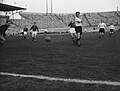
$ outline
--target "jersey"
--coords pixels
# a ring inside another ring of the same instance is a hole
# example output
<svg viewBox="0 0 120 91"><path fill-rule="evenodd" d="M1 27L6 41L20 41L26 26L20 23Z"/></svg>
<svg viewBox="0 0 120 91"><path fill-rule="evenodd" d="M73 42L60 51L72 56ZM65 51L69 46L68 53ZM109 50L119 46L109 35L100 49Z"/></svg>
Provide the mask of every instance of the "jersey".
<svg viewBox="0 0 120 91"><path fill-rule="evenodd" d="M30 30L35 31L39 30L38 29L37 25L33 25L30 29Z"/></svg>
<svg viewBox="0 0 120 91"><path fill-rule="evenodd" d="M82 20L80 18L76 17L75 18L75 26L82 26Z"/></svg>
<svg viewBox="0 0 120 91"><path fill-rule="evenodd" d="M114 25L110 25L109 28L111 29L115 29L115 26Z"/></svg>
<svg viewBox="0 0 120 91"><path fill-rule="evenodd" d="M23 30L24 32L28 32L28 28L24 28Z"/></svg>
<svg viewBox="0 0 120 91"><path fill-rule="evenodd" d="M98 27L100 28L104 28L105 30L106 24L104 23L99 23Z"/></svg>

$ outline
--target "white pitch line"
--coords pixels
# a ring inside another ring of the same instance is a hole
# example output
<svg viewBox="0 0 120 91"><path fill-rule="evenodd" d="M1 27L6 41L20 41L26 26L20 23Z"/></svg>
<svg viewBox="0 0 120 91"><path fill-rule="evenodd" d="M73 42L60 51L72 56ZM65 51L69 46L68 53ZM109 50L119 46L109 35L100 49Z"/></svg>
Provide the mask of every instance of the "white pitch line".
<svg viewBox="0 0 120 91"><path fill-rule="evenodd" d="M120 82L104 81L100 81L90 80L84 80L80 79L82 80L78 79L71 79L59 78L55 77L57 78L53 77L46 76L40 75L41 76L31 75L17 74L13 73L1 72L0 71L0 75L2 75L6 76L4 75L9 76L19 77L26 78L24 77L29 78L31 78L42 79L54 81L58 81L69 82L79 83L90 84L102 84L100 85L104 84L102 85L107 85L120 86Z"/></svg>

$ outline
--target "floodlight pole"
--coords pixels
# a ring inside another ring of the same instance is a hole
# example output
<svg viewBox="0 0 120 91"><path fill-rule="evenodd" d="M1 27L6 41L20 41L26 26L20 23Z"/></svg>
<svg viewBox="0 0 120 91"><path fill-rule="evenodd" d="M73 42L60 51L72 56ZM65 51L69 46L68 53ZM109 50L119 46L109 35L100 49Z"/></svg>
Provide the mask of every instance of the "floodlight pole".
<svg viewBox="0 0 120 91"><path fill-rule="evenodd" d="M118 5L117 7L117 12L118 10Z"/></svg>
<svg viewBox="0 0 120 91"><path fill-rule="evenodd" d="M51 13L53 13L53 11L52 0L51 1Z"/></svg>
<svg viewBox="0 0 120 91"><path fill-rule="evenodd" d="M48 13L48 0L46 0L46 13Z"/></svg>

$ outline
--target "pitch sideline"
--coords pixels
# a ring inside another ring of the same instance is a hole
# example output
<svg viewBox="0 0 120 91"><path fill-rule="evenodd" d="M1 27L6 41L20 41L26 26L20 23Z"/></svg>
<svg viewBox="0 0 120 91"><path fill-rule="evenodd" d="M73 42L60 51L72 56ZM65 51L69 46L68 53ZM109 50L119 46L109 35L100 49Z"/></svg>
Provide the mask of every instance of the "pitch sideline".
<svg viewBox="0 0 120 91"><path fill-rule="evenodd" d="M54 81L56 81L70 82L78 83L89 84L96 84L107 85L120 86L120 82L104 81L100 81L90 80L84 80L80 79L82 80L78 79L71 79L59 78L55 77L57 78L53 77L46 76L40 75L41 76L31 75L18 74L5 72L0 72L0 75L9 76L17 77L28 78L42 79Z"/></svg>

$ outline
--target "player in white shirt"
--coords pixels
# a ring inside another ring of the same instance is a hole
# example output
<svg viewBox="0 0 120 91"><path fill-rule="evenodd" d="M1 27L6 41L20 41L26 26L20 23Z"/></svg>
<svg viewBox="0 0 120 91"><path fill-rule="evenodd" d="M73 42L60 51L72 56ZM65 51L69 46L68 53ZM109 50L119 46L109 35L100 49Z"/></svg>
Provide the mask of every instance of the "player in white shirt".
<svg viewBox="0 0 120 91"><path fill-rule="evenodd" d="M110 32L109 36L111 36L113 33L115 29L115 27L112 23L108 28L109 28Z"/></svg>
<svg viewBox="0 0 120 91"><path fill-rule="evenodd" d="M101 40L101 37L104 37L105 29L107 27L105 23L102 21L101 20L101 24L100 22L98 26L99 30L99 37Z"/></svg>
<svg viewBox="0 0 120 91"><path fill-rule="evenodd" d="M80 12L76 12L75 17L75 29L77 36L77 43L78 47L79 47L81 43L80 44L80 40L82 35L82 19L80 17Z"/></svg>

